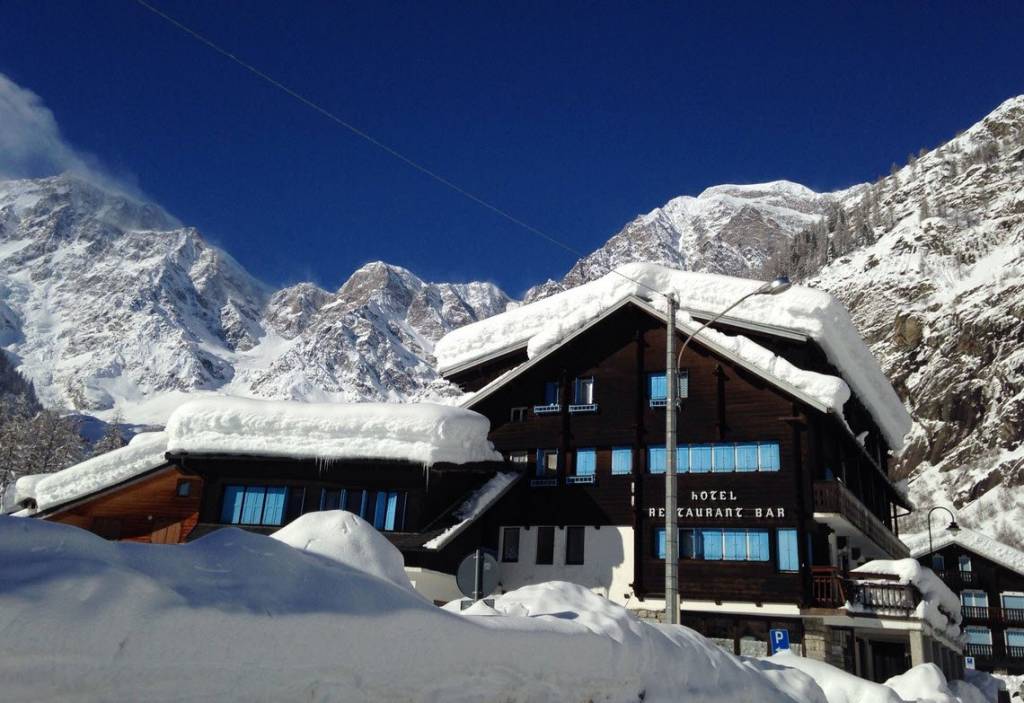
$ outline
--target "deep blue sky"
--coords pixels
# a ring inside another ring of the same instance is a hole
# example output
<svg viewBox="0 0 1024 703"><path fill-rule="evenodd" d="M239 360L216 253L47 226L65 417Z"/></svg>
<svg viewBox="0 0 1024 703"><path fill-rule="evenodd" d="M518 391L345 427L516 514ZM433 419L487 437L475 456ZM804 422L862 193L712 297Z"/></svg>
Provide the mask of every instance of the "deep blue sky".
<svg viewBox="0 0 1024 703"><path fill-rule="evenodd" d="M941 2L769 3L636 3L410 2L322 3L150 0L162 9L412 158L584 252L594 249L635 215L714 184L788 178L822 191L872 179L923 146L933 146L972 124L1006 98L1024 92L1024 61L1021 57L1024 3ZM566 270L576 258L433 182L251 76L129 0L0 0L0 72L43 98L73 146L95 155L114 172L132 174L143 191L233 253L252 273L275 285L311 279L333 290L358 265L377 258L404 265L428 280L492 279L513 294Z"/></svg>

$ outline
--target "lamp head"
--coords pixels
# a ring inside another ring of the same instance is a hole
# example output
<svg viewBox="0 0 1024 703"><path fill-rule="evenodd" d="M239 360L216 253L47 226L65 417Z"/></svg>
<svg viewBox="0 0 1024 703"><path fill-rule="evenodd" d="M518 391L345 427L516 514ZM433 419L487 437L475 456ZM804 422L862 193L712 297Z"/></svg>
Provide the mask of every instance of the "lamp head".
<svg viewBox="0 0 1024 703"><path fill-rule="evenodd" d="M781 276L771 281L763 283L755 292L756 295L765 294L770 295L781 293L787 290L791 287L791 282L787 276Z"/></svg>
<svg viewBox="0 0 1024 703"><path fill-rule="evenodd" d="M951 520L950 524L947 527L947 531L953 534L957 534L960 530L959 526L955 520Z"/></svg>

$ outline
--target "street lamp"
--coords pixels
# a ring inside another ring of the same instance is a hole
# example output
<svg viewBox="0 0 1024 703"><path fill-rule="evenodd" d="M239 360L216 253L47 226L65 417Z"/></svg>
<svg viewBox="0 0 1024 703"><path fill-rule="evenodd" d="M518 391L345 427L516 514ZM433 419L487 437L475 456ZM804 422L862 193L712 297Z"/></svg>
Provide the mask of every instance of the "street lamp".
<svg viewBox="0 0 1024 703"><path fill-rule="evenodd" d="M935 564L935 557L932 538L931 522L932 514L937 510L943 510L949 514L951 520L946 529L950 533L955 535L959 532L960 528L956 521L955 515L947 508L943 506L935 506L928 511L927 518L927 524L929 543L929 553L931 556L933 568Z"/></svg>
<svg viewBox="0 0 1024 703"><path fill-rule="evenodd" d="M678 406L677 389L677 368L690 341L708 326L722 317L745 300L757 295L772 295L782 293L792 286L787 276L781 276L744 295L688 335L677 355L675 351L675 316L677 302L674 295L668 294L668 308L666 358L667 405L666 412L666 462L665 515L666 519L665 550L665 595L666 623L679 625L680 617L678 581L678 562L677 500L676 467L677 439L676 432Z"/></svg>

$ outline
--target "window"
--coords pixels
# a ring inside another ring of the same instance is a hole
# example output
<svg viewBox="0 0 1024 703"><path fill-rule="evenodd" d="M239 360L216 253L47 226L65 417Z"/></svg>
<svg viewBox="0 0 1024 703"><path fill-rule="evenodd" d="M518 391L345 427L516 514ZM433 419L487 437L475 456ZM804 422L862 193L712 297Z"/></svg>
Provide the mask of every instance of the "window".
<svg viewBox="0 0 1024 703"><path fill-rule="evenodd" d="M936 572L941 572L945 570L944 557L940 554L934 554L932 557L932 570Z"/></svg>
<svg viewBox="0 0 1024 703"><path fill-rule="evenodd" d="M987 592L970 590L966 590L961 593L961 602L964 607L983 608L987 610L988 602Z"/></svg>
<svg viewBox="0 0 1024 703"><path fill-rule="evenodd" d="M667 404L667 377L665 372L648 374L648 398L650 407L665 407ZM679 370L677 384L678 398L684 398L688 397L688 372L685 370Z"/></svg>
<svg viewBox="0 0 1024 703"><path fill-rule="evenodd" d="M565 563L568 565L582 565L584 562L585 528L582 526L570 526L566 528L566 548Z"/></svg>
<svg viewBox="0 0 1024 703"><path fill-rule="evenodd" d="M186 480L181 480L177 482L176 491L176 495L179 497L189 497L191 494L191 482Z"/></svg>
<svg viewBox="0 0 1024 703"><path fill-rule="evenodd" d="M712 446L713 452L713 471L718 472L731 472L735 471L736 465L736 449L735 445L728 445L718 444Z"/></svg>
<svg viewBox="0 0 1024 703"><path fill-rule="evenodd" d="M556 381L550 381L545 383L544 390L544 404L534 406L534 414L551 414L558 413L561 408L559 397L559 383Z"/></svg>
<svg viewBox="0 0 1024 703"><path fill-rule="evenodd" d="M733 561L752 561L765 562L770 560L768 530L744 529L687 529L680 530L680 554L682 559L714 561L718 560ZM664 558L664 528L657 528L655 536L655 548L659 558Z"/></svg>
<svg viewBox="0 0 1024 703"><path fill-rule="evenodd" d="M576 463L575 470L576 476L594 476L596 471L596 449L580 449L576 451Z"/></svg>
<svg viewBox="0 0 1024 703"><path fill-rule="evenodd" d="M690 469L691 473L706 473L712 471L713 461L713 456L712 445L691 445L687 447L690 455Z"/></svg>
<svg viewBox="0 0 1024 703"><path fill-rule="evenodd" d="M517 527L505 527L502 532L502 547L501 558L502 562L511 563L518 562L519 556L519 549L520 529Z"/></svg>
<svg viewBox="0 0 1024 703"><path fill-rule="evenodd" d="M541 526L537 528L537 539L536 564L541 565L549 565L553 564L554 547L554 526Z"/></svg>
<svg viewBox="0 0 1024 703"><path fill-rule="evenodd" d="M1011 650L1007 653L1012 657L1018 658L1024 655L1024 629L1007 629L1005 632L1005 640L1007 648Z"/></svg>
<svg viewBox="0 0 1024 703"><path fill-rule="evenodd" d="M632 473L632 449L628 447L617 447L612 449L612 462L611 473L614 475L626 475Z"/></svg>
<svg viewBox="0 0 1024 703"><path fill-rule="evenodd" d="M660 447L652 446L648 448L648 472L654 474L661 474L665 473L667 466L667 449L663 446ZM688 465L688 457L684 446L683 448L677 448L676 461L676 467L677 473L686 473Z"/></svg>
<svg viewBox="0 0 1024 703"><path fill-rule="evenodd" d="M970 555L960 555L958 559L959 571L964 572L972 572L972 563Z"/></svg>
<svg viewBox="0 0 1024 703"><path fill-rule="evenodd" d="M281 525L284 517L284 507L288 489L282 486L243 486L231 485L225 487L221 518L221 522L227 524L258 525Z"/></svg>
<svg viewBox="0 0 1024 703"><path fill-rule="evenodd" d="M758 442L759 454L759 467L761 471L778 471L781 465L780 456L780 446L778 442Z"/></svg>
<svg viewBox="0 0 1024 703"><path fill-rule="evenodd" d="M508 453L508 462L515 464L527 464L529 459L529 453L526 451L516 451Z"/></svg>
<svg viewBox="0 0 1024 703"><path fill-rule="evenodd" d="M664 560L666 555L666 529L662 527L660 528L655 528L652 534L652 551L653 555L660 559Z"/></svg>
<svg viewBox="0 0 1024 703"><path fill-rule="evenodd" d="M527 407L514 407L510 409L510 422L515 423L521 423L526 421L528 409Z"/></svg>
<svg viewBox="0 0 1024 703"><path fill-rule="evenodd" d="M799 570L798 541L798 534L796 529L778 529L778 567L780 571L784 571L795 572Z"/></svg>
<svg viewBox="0 0 1024 703"><path fill-rule="evenodd" d="M1001 601L1003 609L1020 610L1024 610L1024 594L1020 593L1003 593L1001 596Z"/></svg>
<svg viewBox="0 0 1024 703"><path fill-rule="evenodd" d="M748 472L757 471L759 467L758 451L758 447L757 443L750 442L746 443L740 443L736 444L735 461L736 472Z"/></svg>
<svg viewBox="0 0 1024 703"><path fill-rule="evenodd" d="M986 627L966 627L965 631L967 643L975 645L992 645L992 639L991 630Z"/></svg>
<svg viewBox="0 0 1024 703"><path fill-rule="evenodd" d="M344 492L340 489L328 489L324 488L321 493L320 506L320 510L335 510L344 508L346 501L343 496Z"/></svg>
<svg viewBox="0 0 1024 703"><path fill-rule="evenodd" d="M558 462L558 450L554 449L538 449L537 454L537 477L553 477L557 474Z"/></svg>
<svg viewBox="0 0 1024 703"><path fill-rule="evenodd" d="M591 376L590 378L576 378L574 386L574 405L588 405L594 403L594 380Z"/></svg>
<svg viewBox="0 0 1024 703"><path fill-rule="evenodd" d="M288 523L300 516L303 512L305 500L305 487L293 487L288 490L285 522Z"/></svg>

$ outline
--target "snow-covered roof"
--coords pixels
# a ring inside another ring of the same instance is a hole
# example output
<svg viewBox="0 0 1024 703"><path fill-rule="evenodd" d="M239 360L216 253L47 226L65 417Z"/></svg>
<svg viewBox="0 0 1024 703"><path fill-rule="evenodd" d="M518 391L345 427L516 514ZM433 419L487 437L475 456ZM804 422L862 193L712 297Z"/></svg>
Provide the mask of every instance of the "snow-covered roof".
<svg viewBox="0 0 1024 703"><path fill-rule="evenodd" d="M436 550L443 549L448 543L462 532L501 498L522 475L516 472L500 472L490 479L466 499L455 512L454 516L457 522L446 529L440 534L424 543L425 549Z"/></svg>
<svg viewBox="0 0 1024 703"><path fill-rule="evenodd" d="M365 403L343 404L243 399L224 396L205 398L184 403L170 416L166 429L169 452L197 454L254 454L264 456L325 459L388 459L412 461L428 465L440 462L460 464L487 461L502 461L502 457L488 440L489 422L484 416L466 409L427 403Z"/></svg>
<svg viewBox="0 0 1024 703"><path fill-rule="evenodd" d="M481 360L525 346L529 359L539 356L631 296L647 301L658 309L664 309L665 299L655 291L675 294L681 310L698 316L722 310L761 285L759 281L705 273L686 272L655 264L626 264L597 280L458 329L440 339L433 350L441 372L447 374ZM870 411L892 449L899 450L912 423L909 415L852 322L844 306L826 292L795 285L786 292L776 295L753 296L737 307L722 321L804 335L816 341L842 376L840 383L821 373L814 378L745 337L725 335L719 332L702 332L699 337L733 347L738 355L760 359L759 366L772 368L775 377L801 378L809 394L818 398L827 407L844 403L843 389L846 383Z"/></svg>
<svg viewBox="0 0 1024 703"><path fill-rule="evenodd" d="M167 436L164 432L139 433L124 447L100 455L58 472L46 476L30 487L27 480L35 478L30 476L19 479L18 493L25 492L25 497L34 498L37 510L42 511L97 492L116 485L166 464ZM26 482L23 489L22 482Z"/></svg>
<svg viewBox="0 0 1024 703"><path fill-rule="evenodd" d="M962 623L961 604L959 597L930 569L921 565L916 559L907 558L898 560L872 560L850 571L853 578L862 577L862 581L872 583L871 575L885 575L894 577L899 584L913 584L921 594L922 598L916 609L915 616L927 622L936 630L955 642L961 637L960 627ZM851 610L857 609L853 604L847 604L847 608Z"/></svg>
<svg viewBox="0 0 1024 703"><path fill-rule="evenodd" d="M955 534L945 530L933 531L932 543L935 551L952 544L956 544L978 555L1024 576L1024 552L970 529L962 527ZM917 533L903 537L903 541L907 544L915 558L930 554L927 533Z"/></svg>

